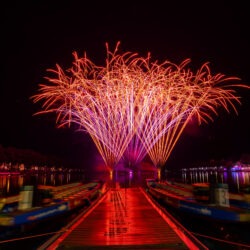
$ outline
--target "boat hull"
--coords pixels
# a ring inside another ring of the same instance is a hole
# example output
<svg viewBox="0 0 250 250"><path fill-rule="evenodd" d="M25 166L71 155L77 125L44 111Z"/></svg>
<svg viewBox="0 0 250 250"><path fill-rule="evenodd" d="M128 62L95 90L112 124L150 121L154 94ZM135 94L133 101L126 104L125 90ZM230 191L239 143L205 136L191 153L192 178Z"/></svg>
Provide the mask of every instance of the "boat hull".
<svg viewBox="0 0 250 250"><path fill-rule="evenodd" d="M226 223L250 223L250 210L231 206L227 207L219 206L218 205L199 202L192 196L187 196L181 195L176 192L170 190L166 187L162 188L162 186L151 182L148 186L148 192L156 199L160 202L168 206L175 211L180 213L184 213L190 216L195 216L204 219L209 220L220 221Z"/></svg>
<svg viewBox="0 0 250 250"><path fill-rule="evenodd" d="M0 215L0 227L16 227L23 226L27 224L32 224L40 222L46 220L53 219L73 211L90 205L93 200L97 198L101 195L102 185L99 183L93 183L89 184L83 185L78 185L74 187L69 188L65 190L61 187L52 191L55 193L53 199L49 199L50 202L45 203L43 198L43 203L38 206L28 208L24 209L20 209L20 207L14 211L8 212L2 212Z"/></svg>

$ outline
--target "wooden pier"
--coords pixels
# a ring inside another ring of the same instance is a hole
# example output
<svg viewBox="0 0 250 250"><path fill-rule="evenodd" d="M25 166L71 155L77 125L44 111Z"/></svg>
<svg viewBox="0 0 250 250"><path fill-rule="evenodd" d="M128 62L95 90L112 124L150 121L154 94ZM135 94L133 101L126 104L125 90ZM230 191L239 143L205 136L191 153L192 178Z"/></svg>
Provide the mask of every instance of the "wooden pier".
<svg viewBox="0 0 250 250"><path fill-rule="evenodd" d="M169 215L159 209L155 203L151 200L143 189L138 187L134 188L121 188L118 186L115 188L111 188L106 194L101 197L99 201L95 204L86 212L80 216L62 233L52 238L40 247L40 249L56 250L79 249L177 249L207 249L203 244L190 234L176 221Z"/></svg>

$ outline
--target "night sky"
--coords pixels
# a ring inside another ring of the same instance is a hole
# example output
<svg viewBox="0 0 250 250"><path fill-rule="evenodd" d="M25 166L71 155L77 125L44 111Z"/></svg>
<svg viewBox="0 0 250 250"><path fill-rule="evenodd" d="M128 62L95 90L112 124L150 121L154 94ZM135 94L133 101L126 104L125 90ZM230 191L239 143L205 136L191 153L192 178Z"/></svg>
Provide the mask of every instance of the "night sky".
<svg viewBox="0 0 250 250"><path fill-rule="evenodd" d="M0 137L0 146L27 149L33 149L42 153L65 157L72 160L76 166L85 166L93 162L96 150L88 135L77 132L72 128L57 129L54 115L46 115L34 116L33 114L41 109L40 103L34 104L30 97L37 93L39 84L48 82L43 78L48 75L47 68L55 68L56 62L65 69L69 68L73 60L72 52L76 51L80 56L86 51L88 57L97 64L103 65L106 57L105 43L108 42L112 49L119 40L121 51L138 52L140 56L146 56L149 51L152 55L152 59L162 61L169 60L177 64L188 58L192 61L191 66L198 70L203 63L209 62L213 74L222 73L228 76L235 76L242 79L239 83L250 84L250 38L249 34L250 26L250 11L247 1L243 0L235 1L98 1L45 1L34 0L30 1L10 1L2 5L1 38L1 55L2 67L0 95L1 108ZM179 141L169 161L168 166L183 167L189 162L205 159L218 159L239 158L244 154L250 154L250 121L249 116L250 100L250 90L241 90L242 104L237 106L239 114L222 112L215 118L214 122L200 127L194 124L188 127Z"/></svg>

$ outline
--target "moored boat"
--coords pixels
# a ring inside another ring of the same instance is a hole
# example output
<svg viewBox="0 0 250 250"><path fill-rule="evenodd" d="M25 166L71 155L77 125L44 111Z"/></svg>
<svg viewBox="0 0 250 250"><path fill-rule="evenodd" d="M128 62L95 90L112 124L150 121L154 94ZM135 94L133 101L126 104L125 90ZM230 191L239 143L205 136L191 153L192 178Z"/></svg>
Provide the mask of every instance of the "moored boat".
<svg viewBox="0 0 250 250"><path fill-rule="evenodd" d="M79 208L90 205L92 201L98 197L104 190L102 182L95 181L88 183L74 183L56 187L50 186L38 186L35 188L32 186L24 186L18 196L9 197L2 200L0 215L0 226L8 228L22 226L33 223L38 223L45 220L53 219L57 217L68 213Z"/></svg>
<svg viewBox="0 0 250 250"><path fill-rule="evenodd" d="M206 184L197 184L190 187L180 185L169 182L162 183L151 179L147 181L147 189L150 194L154 197L177 211L202 218L207 219L211 219L220 221L228 223L250 223L250 210L247 208L241 206L237 206L231 203L229 196L228 190L224 184L219 184L211 188Z"/></svg>
<svg viewBox="0 0 250 250"><path fill-rule="evenodd" d="M198 200L213 203L215 202L215 199L220 199L220 203L223 199L226 205L231 205L250 210L250 192L248 186L247 188L243 188L242 187L241 192L237 193L229 192L228 189L228 185L224 183L211 184L209 183L198 183L188 184L177 182L171 182L165 181L165 182L161 184L164 184L169 187L171 187L170 186L176 190L183 190L180 192L189 192L189 195L193 196Z"/></svg>

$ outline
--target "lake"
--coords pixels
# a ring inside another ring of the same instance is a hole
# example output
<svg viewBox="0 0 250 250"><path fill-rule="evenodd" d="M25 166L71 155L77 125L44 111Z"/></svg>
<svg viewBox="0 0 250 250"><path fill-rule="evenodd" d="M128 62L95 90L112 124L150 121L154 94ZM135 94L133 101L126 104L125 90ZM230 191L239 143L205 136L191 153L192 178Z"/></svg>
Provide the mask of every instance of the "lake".
<svg viewBox="0 0 250 250"><path fill-rule="evenodd" d="M211 183L211 181L218 183L224 183L228 184L229 190L231 192L235 192L237 193L241 191L243 187L250 186L250 170L244 171L220 170L213 170L211 169L207 170L203 170L198 168L196 169L183 169L178 172L173 173L169 173L169 178L172 178L181 181L181 182L190 184L198 182L207 183Z"/></svg>
<svg viewBox="0 0 250 250"><path fill-rule="evenodd" d="M138 173L129 172L127 173L116 173L110 176L106 173L97 173L87 177L81 170L77 170L70 173L66 172L52 173L35 173L29 172L21 174L19 173L4 173L0 174L0 197L4 197L19 193L22 186L29 185L46 185L57 186L79 181L83 182L87 182L91 179L100 179L109 181L112 179L128 187L132 186L141 185L146 178L152 178L157 177L155 173L147 171ZM198 168L196 169L183 169L176 171L167 171L165 179L179 181L185 183L207 182L208 184L212 180L218 183L228 183L229 191L239 193L243 187L250 186L250 171L225 171L208 169L203 170Z"/></svg>
<svg viewBox="0 0 250 250"><path fill-rule="evenodd" d="M26 185L41 185L58 186L75 182L81 181L85 181L85 175L80 171L75 171L77 172L69 173L34 173L30 172L24 173L4 173L0 174L0 196L4 197L13 195L18 194L21 188L22 187Z"/></svg>

